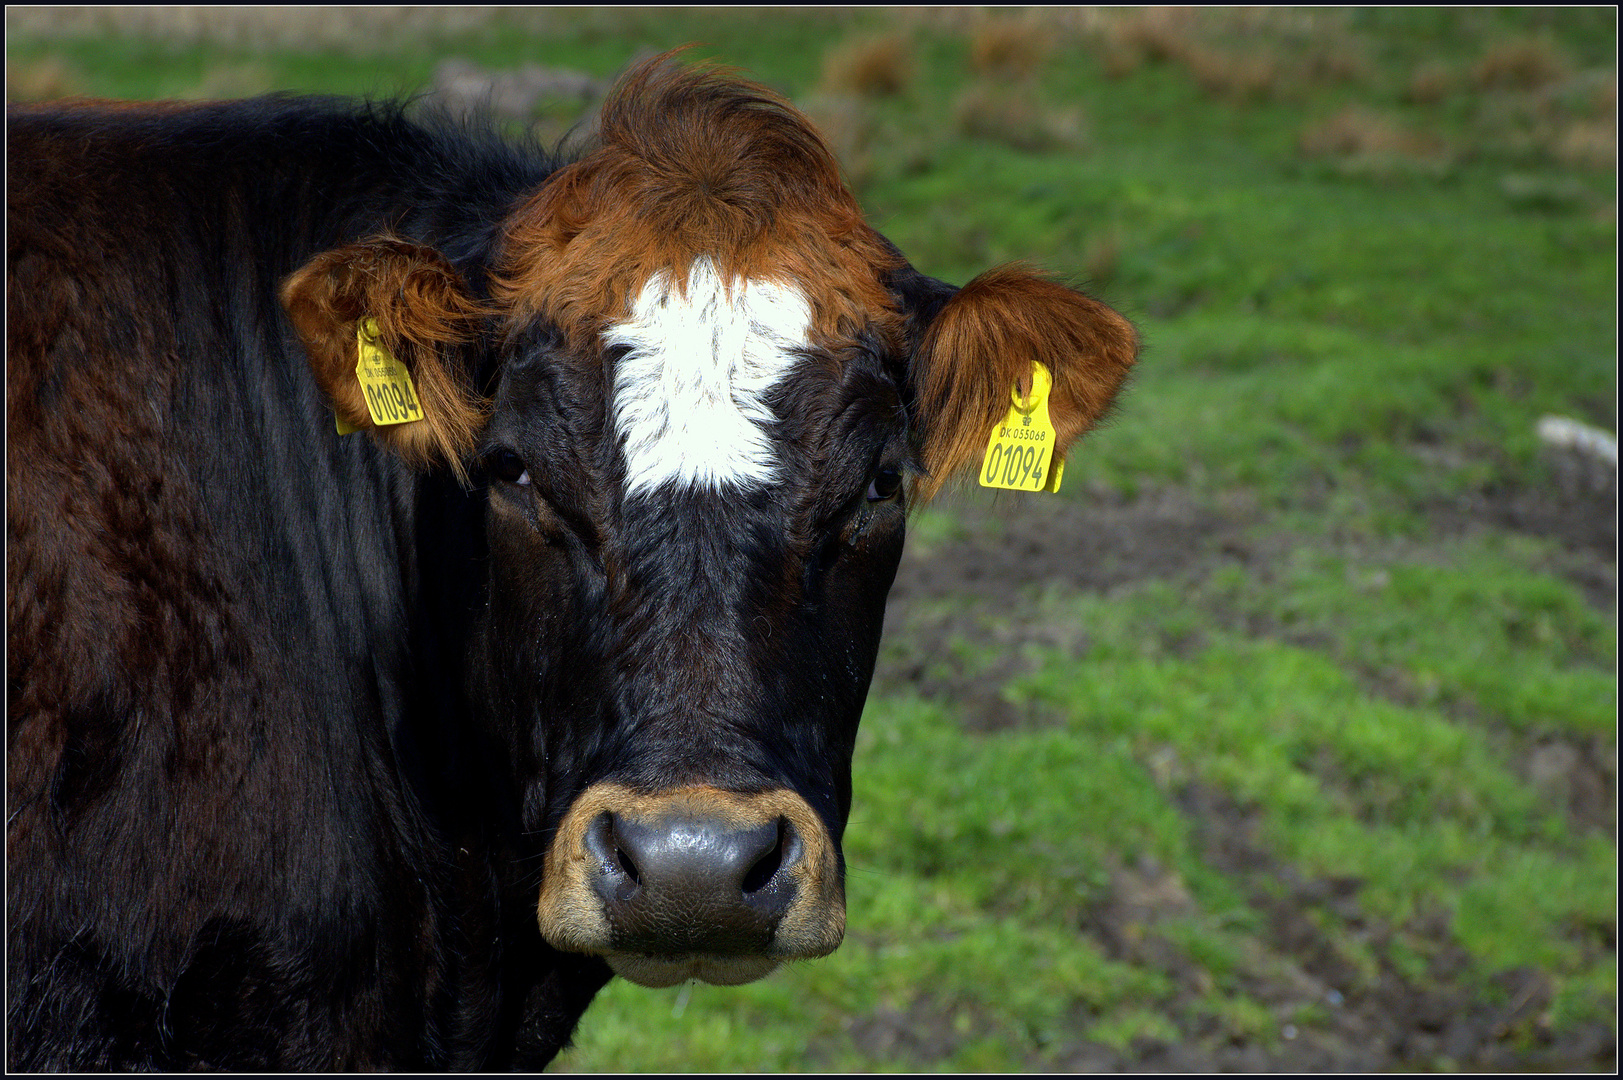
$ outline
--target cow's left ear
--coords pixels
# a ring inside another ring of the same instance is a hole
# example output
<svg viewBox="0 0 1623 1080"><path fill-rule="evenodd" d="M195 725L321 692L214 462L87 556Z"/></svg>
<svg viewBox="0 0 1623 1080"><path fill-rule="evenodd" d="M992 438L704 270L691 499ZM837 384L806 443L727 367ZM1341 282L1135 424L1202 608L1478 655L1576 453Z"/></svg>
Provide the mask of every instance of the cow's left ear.
<svg viewBox="0 0 1623 1080"><path fill-rule="evenodd" d="M446 258L432 248L387 236L347 245L315 256L283 283L280 297L306 353L316 379L341 420L367 433L417 468L445 462L465 481L463 458L473 450L488 415L488 404L473 391L462 351L476 336L487 313ZM407 367L424 418L401 424L374 425L356 370L359 350L358 329L367 318L375 322L376 344Z"/></svg>
<svg viewBox="0 0 1623 1080"><path fill-rule="evenodd" d="M921 314L928 319L909 371L920 460L926 471L918 496L928 500L957 470L981 462L994 426L1007 414L1014 386L1029 393L1034 362L1041 361L1054 376L1048 407L1060 454L1105 414L1136 358L1139 336L1131 323L1107 305L1025 269L1008 265L984 273L942 301L942 290L925 291Z"/></svg>

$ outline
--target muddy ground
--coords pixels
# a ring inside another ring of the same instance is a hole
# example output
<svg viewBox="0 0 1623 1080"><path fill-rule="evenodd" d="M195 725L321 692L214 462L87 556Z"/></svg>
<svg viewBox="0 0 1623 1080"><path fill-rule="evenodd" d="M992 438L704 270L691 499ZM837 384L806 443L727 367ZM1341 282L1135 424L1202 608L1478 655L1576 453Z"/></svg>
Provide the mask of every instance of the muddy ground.
<svg viewBox="0 0 1623 1080"><path fill-rule="evenodd" d="M1219 1031L1185 1030L1177 1043L1142 1041L1124 1052L1084 1041L1045 1048L1028 1066L1066 1071L1360 1071L1426 1068L1445 1058L1461 1069L1493 1071L1611 1070L1616 1064L1616 1028L1601 1022L1557 1033L1538 1020L1554 993L1548 974L1531 969L1500 972L1489 989L1473 978L1441 912L1400 928L1437 945L1431 969L1418 982L1387 964L1376 981L1354 977L1311 917L1318 908L1378 943L1396 931L1359 911L1356 880L1307 880L1258 845L1256 815L1216 790L1192 783L1172 794L1187 814L1204 859L1239 883L1269 925L1268 956L1246 992L1282 1014L1308 1002L1323 1003L1331 1021L1313 1031L1288 1030L1273 1045L1235 1045ZM1023 671L1022 643L1061 646L1085 663L1086 641L1055 641L1055 630L1036 619L1004 627L1003 666L981 671L947 671L933 661L953 639L979 640L978 627L1006 607L1007 583L1014 579L1098 595L1153 579L1193 583L1228 565L1266 579L1280 555L1305 543L1335 544L1271 531L1244 498L1201 498L1177 489L1152 490L1127 498L1102 490L1071 501L1026 499L1014 505L972 488L945 497L963 524L962 535L912 546L899 572L887 615L887 649L876 678L876 692L905 690L952 702L966 727L985 732L1044 722L1041 716L1023 715L998 694L1006 679ZM1484 491L1423 507L1432 535L1386 553L1392 558L1445 558L1449 543L1476 530L1505 530L1554 539L1551 571L1569 580L1602 612L1616 613L1616 472L1588 460L1554 459L1554 482L1543 487ZM1185 911L1193 902L1176 876L1147 861L1115 872L1110 898L1078 926L1109 957L1160 968L1190 1000L1200 997L1207 974L1153 929L1157 919ZM1526 741L1514 749L1522 774L1565 808L1575 829L1617 831L1616 747L1601 741ZM976 1033L956 1031L925 994L904 1011L885 1009L854 1019L847 1031L856 1044L874 1057L930 1065ZM1371 675L1370 691L1402 698L1403 688ZM1274 626L1242 624L1233 628L1254 635L1274 634Z"/></svg>

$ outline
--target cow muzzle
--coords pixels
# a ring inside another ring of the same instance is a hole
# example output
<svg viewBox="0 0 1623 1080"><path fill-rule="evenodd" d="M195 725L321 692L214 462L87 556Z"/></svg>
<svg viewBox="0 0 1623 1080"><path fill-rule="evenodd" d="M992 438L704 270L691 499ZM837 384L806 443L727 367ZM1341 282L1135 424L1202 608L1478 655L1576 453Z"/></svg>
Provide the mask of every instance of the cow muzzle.
<svg viewBox="0 0 1623 1080"><path fill-rule="evenodd" d="M802 798L786 789L743 795L708 787L691 787L650 795L605 782L585 790L565 815L548 853L538 907L539 928L547 941L560 950L603 955L619 975L646 986L665 987L692 978L723 985L743 984L766 975L784 960L812 958L833 952L843 937L845 918L843 886L835 846L820 818Z"/></svg>

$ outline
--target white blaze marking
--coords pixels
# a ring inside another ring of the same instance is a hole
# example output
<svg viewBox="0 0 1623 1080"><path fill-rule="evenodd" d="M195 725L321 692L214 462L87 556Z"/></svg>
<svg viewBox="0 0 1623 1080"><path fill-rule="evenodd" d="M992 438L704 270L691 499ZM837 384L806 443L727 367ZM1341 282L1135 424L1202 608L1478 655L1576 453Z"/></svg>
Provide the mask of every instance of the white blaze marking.
<svg viewBox="0 0 1623 1080"><path fill-rule="evenodd" d="M631 350L619 361L614 390L614 422L624 447L628 496L669 484L683 486L766 485L776 478L776 460L766 428L775 420L764 398L789 370L808 343L809 305L795 288L773 282L736 280L729 291L708 259L699 259L690 267L685 299L665 272L653 275L636 298L630 319L605 330L604 344Z"/></svg>

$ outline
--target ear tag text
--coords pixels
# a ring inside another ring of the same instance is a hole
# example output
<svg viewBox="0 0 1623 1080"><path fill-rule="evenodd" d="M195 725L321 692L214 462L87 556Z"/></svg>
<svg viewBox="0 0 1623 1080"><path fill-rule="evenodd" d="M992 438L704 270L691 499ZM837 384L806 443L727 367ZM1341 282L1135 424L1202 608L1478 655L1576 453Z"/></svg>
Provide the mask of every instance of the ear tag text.
<svg viewBox="0 0 1623 1080"><path fill-rule="evenodd" d="M378 330L375 320L368 317L360 320L357 325L358 355L356 373L362 387L372 421L379 426L419 421L425 418L407 367L384 349L378 340Z"/></svg>
<svg viewBox="0 0 1623 1080"><path fill-rule="evenodd" d="M1034 363L1030 396L1021 397L1018 381L1011 390L1011 407L1006 415L993 429L979 475L979 482L983 487L1034 492L1057 492L1063 473L1063 457L1055 453L1057 438L1049 415L1048 399L1052 386L1052 375L1042 363Z"/></svg>

